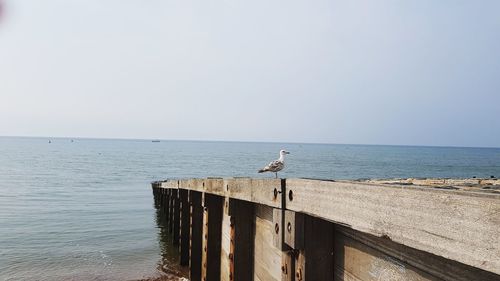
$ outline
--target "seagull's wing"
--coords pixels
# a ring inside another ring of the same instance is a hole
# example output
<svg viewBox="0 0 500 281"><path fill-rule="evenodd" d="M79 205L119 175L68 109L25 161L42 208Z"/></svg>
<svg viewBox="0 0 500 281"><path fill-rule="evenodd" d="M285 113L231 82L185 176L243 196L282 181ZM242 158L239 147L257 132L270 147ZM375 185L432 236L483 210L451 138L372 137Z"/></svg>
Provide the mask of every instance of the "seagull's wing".
<svg viewBox="0 0 500 281"><path fill-rule="evenodd" d="M284 163L282 161L276 160L271 162L262 170L274 172L277 172L283 169L284 165Z"/></svg>

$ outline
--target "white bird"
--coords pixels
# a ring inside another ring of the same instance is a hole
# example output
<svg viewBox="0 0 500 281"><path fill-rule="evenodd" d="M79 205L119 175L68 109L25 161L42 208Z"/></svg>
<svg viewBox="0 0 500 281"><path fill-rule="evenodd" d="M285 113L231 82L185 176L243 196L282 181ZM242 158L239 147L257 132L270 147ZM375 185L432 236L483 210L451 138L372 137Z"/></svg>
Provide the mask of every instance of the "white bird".
<svg viewBox="0 0 500 281"><path fill-rule="evenodd" d="M277 179L277 172L281 171L284 167L284 158L286 154L290 154L290 152L284 150L280 150L280 156L278 160L275 160L271 162L266 166L264 168L259 170L258 173L269 172L274 172Z"/></svg>

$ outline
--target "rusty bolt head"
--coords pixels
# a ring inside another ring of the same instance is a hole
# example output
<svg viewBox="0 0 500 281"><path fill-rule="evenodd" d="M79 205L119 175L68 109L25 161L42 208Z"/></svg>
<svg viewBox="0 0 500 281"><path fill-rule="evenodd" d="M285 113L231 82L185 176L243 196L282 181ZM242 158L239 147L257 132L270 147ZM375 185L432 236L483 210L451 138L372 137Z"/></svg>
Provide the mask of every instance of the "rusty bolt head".
<svg viewBox="0 0 500 281"><path fill-rule="evenodd" d="M302 280L302 271L300 267L298 270L297 268L296 274L297 280L300 281Z"/></svg>

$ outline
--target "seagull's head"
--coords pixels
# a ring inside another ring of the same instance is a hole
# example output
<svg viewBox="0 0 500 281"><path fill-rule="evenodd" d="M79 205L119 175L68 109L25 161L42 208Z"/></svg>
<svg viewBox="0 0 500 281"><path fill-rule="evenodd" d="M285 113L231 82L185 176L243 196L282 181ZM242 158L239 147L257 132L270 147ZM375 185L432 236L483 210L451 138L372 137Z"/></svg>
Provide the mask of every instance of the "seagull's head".
<svg viewBox="0 0 500 281"><path fill-rule="evenodd" d="M284 150L280 150L280 156L283 156L287 154L290 154L290 152Z"/></svg>

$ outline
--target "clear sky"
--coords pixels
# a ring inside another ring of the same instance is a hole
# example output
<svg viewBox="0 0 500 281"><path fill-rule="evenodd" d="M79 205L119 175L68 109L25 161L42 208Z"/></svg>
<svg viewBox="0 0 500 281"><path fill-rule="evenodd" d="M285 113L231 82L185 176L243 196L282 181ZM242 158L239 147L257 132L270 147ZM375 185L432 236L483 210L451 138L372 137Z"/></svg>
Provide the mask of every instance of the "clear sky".
<svg viewBox="0 0 500 281"><path fill-rule="evenodd" d="M468 146L500 146L500 1L418 0L399 1L275 0L216 0L210 1L124 0L1 0L3 5L0 21L0 135L227 140Z"/></svg>

